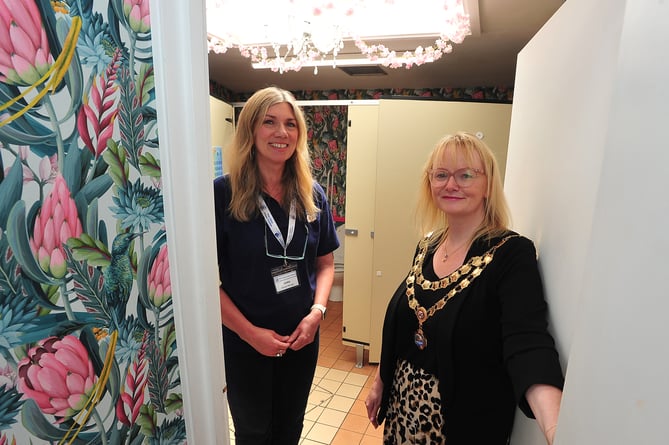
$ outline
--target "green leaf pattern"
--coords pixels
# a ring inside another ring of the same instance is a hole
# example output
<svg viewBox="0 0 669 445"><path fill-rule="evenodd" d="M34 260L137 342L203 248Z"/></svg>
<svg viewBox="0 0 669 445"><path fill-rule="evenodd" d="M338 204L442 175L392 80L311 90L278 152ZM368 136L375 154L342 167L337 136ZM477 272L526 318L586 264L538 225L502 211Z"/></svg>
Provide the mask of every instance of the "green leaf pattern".
<svg viewBox="0 0 669 445"><path fill-rule="evenodd" d="M155 307L148 297L148 282L154 260L170 231L164 224L160 157L150 31L132 29L128 16L148 18L149 0L11 0L17 11L42 25L48 42L49 63L54 63L72 40L76 51L62 78L43 99L12 122L2 122L30 102L22 99L0 114L0 431L17 443L46 444L186 444L172 298ZM97 382L107 370L110 375L98 401L67 420L47 413L37 400L24 398L23 390L34 374L18 373L19 366L43 367L30 359L39 340L76 336L88 356ZM139 358L146 364L146 385L134 387L131 420L117 411L126 387L126 377ZM0 81L0 102L10 101L31 87ZM29 46L14 40L38 31L22 29L1 45ZM51 194L60 175L69 193ZM81 233L70 233L76 225L64 225L64 218L81 222ZM54 270L64 263L65 276L55 277L44 270ZM7 18L18 27L30 22ZM60 247L50 242L63 236L65 240ZM42 231L41 244L35 241L36 230ZM32 85L39 91L47 87L45 82ZM76 35L76 22L81 21L81 31ZM45 223L36 228L37 215ZM104 141L96 147L90 141Z"/></svg>

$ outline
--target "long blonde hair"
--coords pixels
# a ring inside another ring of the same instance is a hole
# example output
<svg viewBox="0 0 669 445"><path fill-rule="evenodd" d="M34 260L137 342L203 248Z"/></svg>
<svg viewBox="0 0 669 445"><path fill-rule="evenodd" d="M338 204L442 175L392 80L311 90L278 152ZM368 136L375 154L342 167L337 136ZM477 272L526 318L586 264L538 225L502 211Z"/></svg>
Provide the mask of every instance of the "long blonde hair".
<svg viewBox="0 0 669 445"><path fill-rule="evenodd" d="M483 164L483 171L487 180L487 191L484 203L484 216L483 220L473 235L472 240L483 236L488 238L496 236L508 230L510 222L510 214L508 206L503 190L501 175L497 162L493 153L485 143L473 135L465 132L458 132L452 135L448 135L439 140L430 154L423 168L421 186L418 199L416 215L419 228L423 234L433 232L433 241L437 243L444 240L449 226L447 217L433 200L429 178L429 173L436 163L444 157L449 152L457 151L466 159L470 161L479 158Z"/></svg>
<svg viewBox="0 0 669 445"><path fill-rule="evenodd" d="M310 220L316 217L319 210L314 200L313 179L311 168L311 160L308 152L306 122L302 111L291 93L277 87L267 87L254 93L245 104L239 116L235 133L226 160L229 166L229 174L232 191L232 197L229 208L232 216L239 221L248 221L259 213L257 198L261 193L263 185L255 154L254 135L270 107L280 103L288 103L292 108L298 127L297 147L291 158L287 160L281 180L284 192L283 201L284 205L288 205L294 200L297 206L298 219L306 218Z"/></svg>

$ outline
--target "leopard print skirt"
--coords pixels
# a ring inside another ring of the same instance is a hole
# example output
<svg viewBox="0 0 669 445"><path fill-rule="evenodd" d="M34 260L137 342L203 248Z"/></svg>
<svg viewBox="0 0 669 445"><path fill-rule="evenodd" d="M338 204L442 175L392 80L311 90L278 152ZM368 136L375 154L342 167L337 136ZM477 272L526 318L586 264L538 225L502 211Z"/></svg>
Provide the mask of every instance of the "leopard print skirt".
<svg viewBox="0 0 669 445"><path fill-rule="evenodd" d="M442 433L443 419L441 408L441 399L438 387L438 380L435 376L425 373L422 369L414 368L408 361L400 360L397 364L394 376L384 427L384 445L441 445L446 444L446 439Z"/></svg>

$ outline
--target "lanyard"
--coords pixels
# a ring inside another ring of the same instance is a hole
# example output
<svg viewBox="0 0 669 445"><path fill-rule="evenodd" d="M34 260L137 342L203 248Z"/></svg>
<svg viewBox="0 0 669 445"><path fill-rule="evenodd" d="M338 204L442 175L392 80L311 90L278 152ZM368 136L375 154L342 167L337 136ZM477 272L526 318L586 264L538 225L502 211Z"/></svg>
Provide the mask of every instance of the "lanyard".
<svg viewBox="0 0 669 445"><path fill-rule="evenodd" d="M285 242L281 232L263 197L258 195L258 205L267 225L270 229L279 243L284 248L284 257L287 256L287 246L291 243L295 231L296 213L296 205L294 200L291 202L289 216L289 223L288 228L287 239Z"/></svg>

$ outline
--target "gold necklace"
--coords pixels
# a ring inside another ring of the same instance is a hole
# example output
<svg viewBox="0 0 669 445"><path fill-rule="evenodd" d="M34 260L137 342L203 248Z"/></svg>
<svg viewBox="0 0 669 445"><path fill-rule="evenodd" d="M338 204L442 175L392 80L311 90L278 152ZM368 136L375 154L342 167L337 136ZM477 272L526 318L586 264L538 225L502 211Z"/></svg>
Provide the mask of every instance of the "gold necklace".
<svg viewBox="0 0 669 445"><path fill-rule="evenodd" d="M414 342L420 351L427 347L427 339L422 329L424 322L438 311L444 308L446 304L451 298L471 284L482 272L488 264L492 261L495 251L509 239L519 235L511 235L504 238L496 245L482 255L473 257L451 274L438 281L430 281L424 278L422 271L423 262L429 246L429 237L425 237L421 242L419 251L414 258L414 262L406 281L406 292L409 307L414 311L418 322L418 328L414 334ZM458 283L440 299L427 309L420 305L415 296L414 283L420 286L425 290L435 290L442 289L456 282Z"/></svg>
<svg viewBox="0 0 669 445"><path fill-rule="evenodd" d="M442 262L446 262L448 259L450 255L454 254L464 247L465 245L469 244L469 241L467 241L454 250L449 254L446 249L446 244L448 237L444 242L443 244L444 248L444 254L443 252Z"/></svg>

